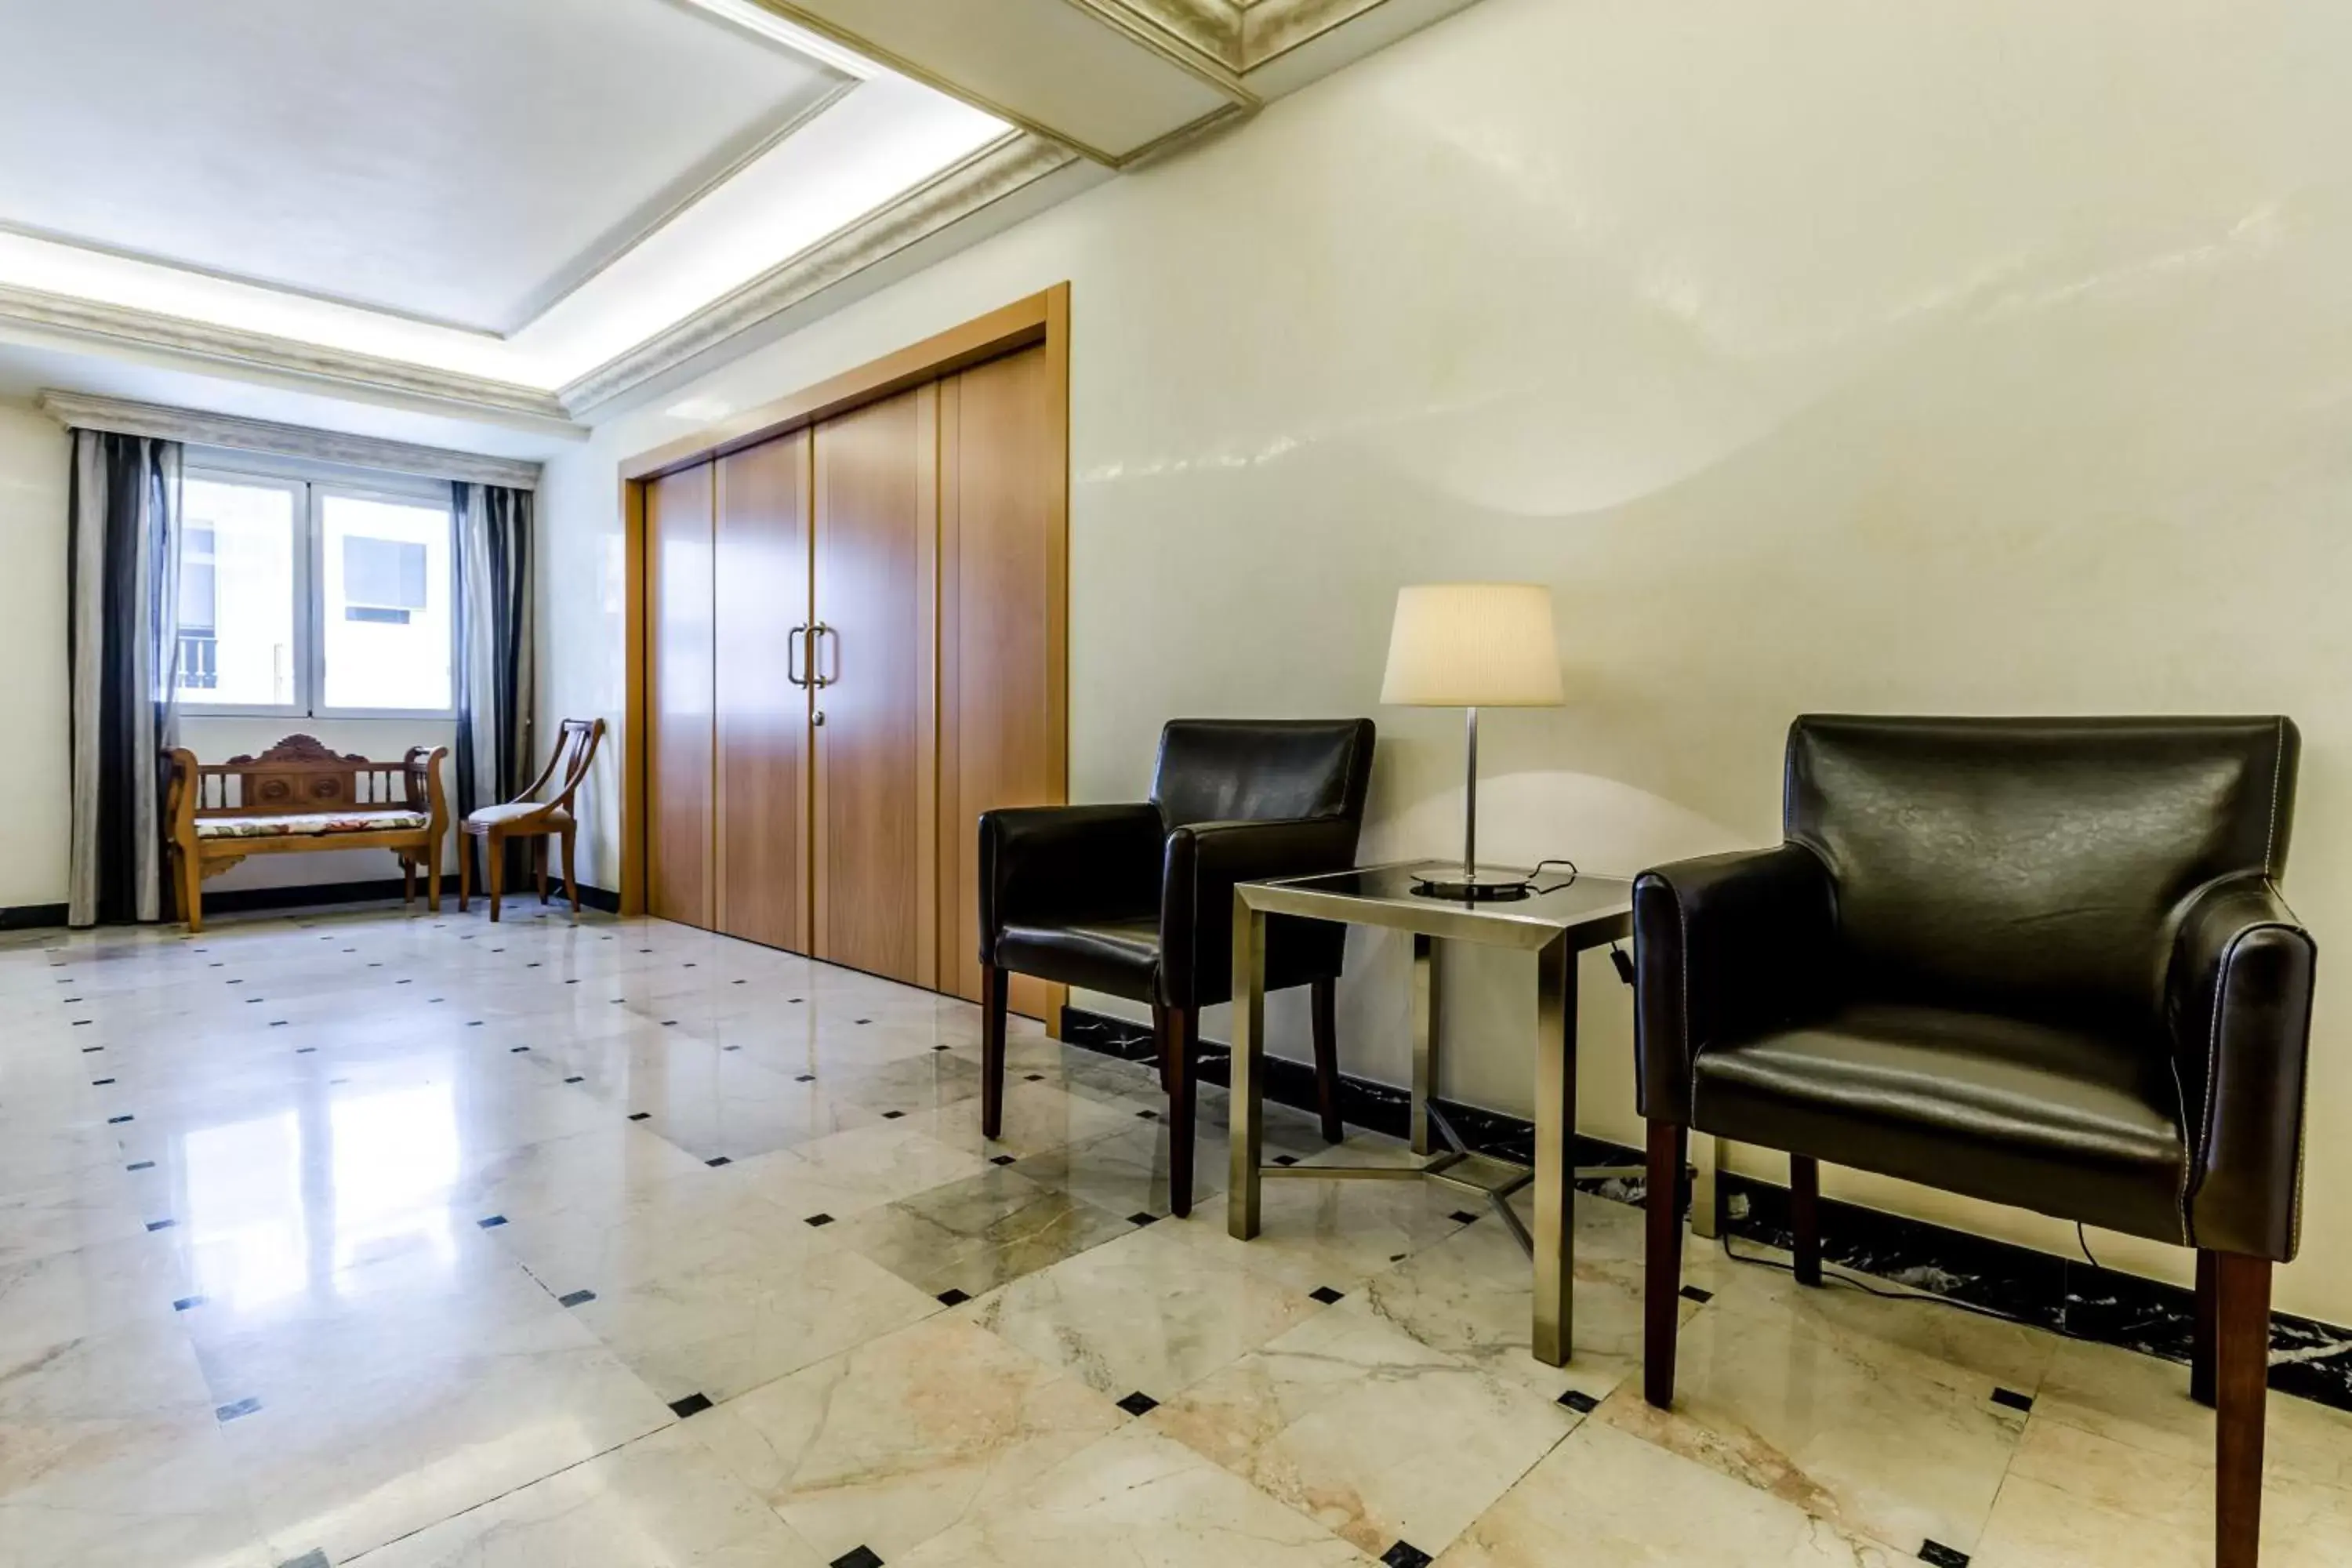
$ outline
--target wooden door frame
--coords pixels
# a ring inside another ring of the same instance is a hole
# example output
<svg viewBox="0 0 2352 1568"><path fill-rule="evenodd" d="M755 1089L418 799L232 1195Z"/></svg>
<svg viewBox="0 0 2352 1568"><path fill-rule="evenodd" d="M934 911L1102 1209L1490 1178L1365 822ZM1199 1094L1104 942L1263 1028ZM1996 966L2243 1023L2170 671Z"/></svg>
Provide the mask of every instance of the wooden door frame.
<svg viewBox="0 0 2352 1568"><path fill-rule="evenodd" d="M647 724L649 719L646 501L646 483L667 473L719 458L997 357L1037 344L1045 351L1049 388L1060 414L1051 424L1058 449L1051 500L1053 532L1060 542L1061 580L1066 589L1069 469L1069 284L1065 281L849 371L623 460L617 468L625 536L625 689L622 742L619 904L624 916L646 913L649 795ZM1067 795L1066 682L1059 706L1064 795ZM1066 598L1062 633L1066 659Z"/></svg>

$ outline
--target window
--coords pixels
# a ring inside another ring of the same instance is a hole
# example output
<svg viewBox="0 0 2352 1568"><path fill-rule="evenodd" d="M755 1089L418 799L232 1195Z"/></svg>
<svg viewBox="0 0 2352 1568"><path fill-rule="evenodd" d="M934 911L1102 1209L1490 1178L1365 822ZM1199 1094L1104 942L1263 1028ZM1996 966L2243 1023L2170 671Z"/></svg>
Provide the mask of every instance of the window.
<svg viewBox="0 0 2352 1568"><path fill-rule="evenodd" d="M233 473L194 469L184 479L178 689L184 710L302 714L447 713L454 708L455 593L452 521L448 505L425 488L377 489L338 479Z"/></svg>

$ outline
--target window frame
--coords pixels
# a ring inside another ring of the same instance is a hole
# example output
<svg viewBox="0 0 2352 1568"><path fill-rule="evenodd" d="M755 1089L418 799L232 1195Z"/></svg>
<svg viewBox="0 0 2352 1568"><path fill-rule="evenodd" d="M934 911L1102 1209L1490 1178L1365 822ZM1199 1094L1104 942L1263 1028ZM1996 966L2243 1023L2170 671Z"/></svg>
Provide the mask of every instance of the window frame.
<svg viewBox="0 0 2352 1568"><path fill-rule="evenodd" d="M296 587L294 671L297 700L291 704L215 703L194 699L174 680L174 700L183 718L302 718L317 720L416 720L454 721L458 716L462 616L458 603L459 548L454 507L446 482L316 464L299 464L245 453L192 454L184 468L183 482L192 479L286 490L293 495L296 510L293 570ZM330 496L439 510L444 514L448 552L450 702L442 708L374 708L332 706L326 703L324 510Z"/></svg>

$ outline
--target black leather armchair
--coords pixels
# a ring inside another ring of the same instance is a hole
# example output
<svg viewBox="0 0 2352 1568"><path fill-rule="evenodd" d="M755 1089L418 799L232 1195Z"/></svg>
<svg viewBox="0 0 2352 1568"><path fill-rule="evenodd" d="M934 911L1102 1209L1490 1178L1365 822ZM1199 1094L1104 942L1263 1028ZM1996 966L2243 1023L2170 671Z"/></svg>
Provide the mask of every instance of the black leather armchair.
<svg viewBox="0 0 2352 1568"><path fill-rule="evenodd" d="M1146 804L1005 809L984 814L979 823L979 889L983 1000L983 1133L1001 1135L1006 973L1020 973L1151 1005L1169 1106L1171 1207L1179 1216L1190 1213L1199 1009L1230 999L1232 890L1236 882L1347 868L1354 863L1375 736L1370 721L1179 721L1164 727L1151 797ZM1325 1137L1339 1140L1333 994L1343 959L1344 928L1322 922L1281 920L1268 925L1268 988L1311 984L1316 1062Z"/></svg>
<svg viewBox="0 0 2352 1568"><path fill-rule="evenodd" d="M1680 1234L1677 1194L1689 1130L1790 1152L1798 1278L1821 1283L1817 1162L1824 1160L2198 1249L2198 1330L2190 1393L2219 1408L2218 1563L2250 1568L2257 1554L2271 1270L2297 1249L2305 1060L2315 948L2274 886L2286 858L2299 741L2284 718L2007 720L1804 716L1787 740L1783 845L1664 866L1637 878L1633 895L1641 1106L1651 1130L1645 1395L1660 1407L1673 1400Z"/></svg>

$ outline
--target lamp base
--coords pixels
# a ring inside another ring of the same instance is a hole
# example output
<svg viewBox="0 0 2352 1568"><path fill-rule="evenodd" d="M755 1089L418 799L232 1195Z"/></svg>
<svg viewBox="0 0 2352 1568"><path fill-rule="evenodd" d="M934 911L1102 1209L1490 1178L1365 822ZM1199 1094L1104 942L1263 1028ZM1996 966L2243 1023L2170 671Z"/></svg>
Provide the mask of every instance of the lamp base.
<svg viewBox="0 0 2352 1568"><path fill-rule="evenodd" d="M1483 867L1471 869L1466 875L1415 875L1412 891L1418 896L1463 902L1503 902L1526 899L1531 894L1531 879L1526 872L1506 868Z"/></svg>

